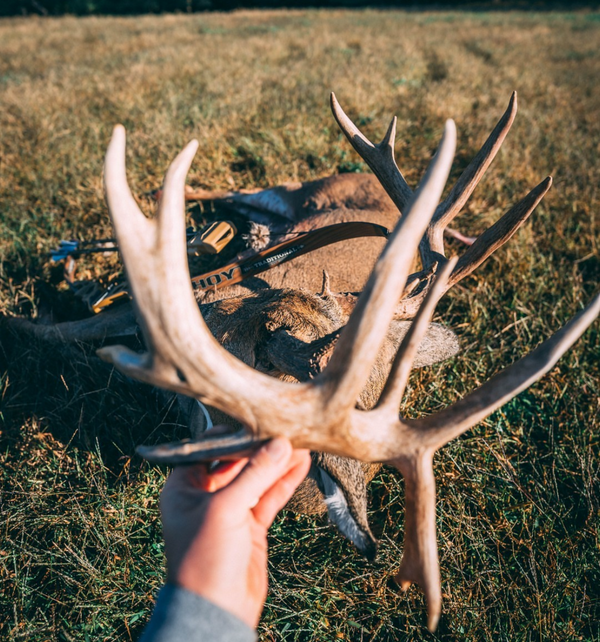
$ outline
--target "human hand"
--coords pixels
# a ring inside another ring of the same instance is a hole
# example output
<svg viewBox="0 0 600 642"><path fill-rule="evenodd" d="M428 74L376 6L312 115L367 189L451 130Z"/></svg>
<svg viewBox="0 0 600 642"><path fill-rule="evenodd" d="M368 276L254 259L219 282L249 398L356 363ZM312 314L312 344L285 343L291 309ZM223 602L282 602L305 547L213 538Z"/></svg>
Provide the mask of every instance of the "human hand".
<svg viewBox="0 0 600 642"><path fill-rule="evenodd" d="M279 511L287 502L308 472L310 465L309 451L293 449L288 439L276 438L267 443L253 457L222 465L210 473L205 463L175 468L162 491L160 504L163 523L168 582L194 592L233 614L253 628L257 626L267 593L267 531Z"/></svg>

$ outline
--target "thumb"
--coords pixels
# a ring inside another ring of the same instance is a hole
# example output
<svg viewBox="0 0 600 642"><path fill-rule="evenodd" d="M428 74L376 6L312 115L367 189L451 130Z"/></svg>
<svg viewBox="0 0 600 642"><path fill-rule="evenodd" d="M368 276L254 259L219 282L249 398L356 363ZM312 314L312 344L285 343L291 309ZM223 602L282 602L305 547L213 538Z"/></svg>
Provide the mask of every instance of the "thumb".
<svg viewBox="0 0 600 642"><path fill-rule="evenodd" d="M275 438L266 444L251 458L246 466L234 481L218 492L220 498L223 502L242 509L250 509L257 505L260 499L285 473L293 451L289 440L282 438Z"/></svg>

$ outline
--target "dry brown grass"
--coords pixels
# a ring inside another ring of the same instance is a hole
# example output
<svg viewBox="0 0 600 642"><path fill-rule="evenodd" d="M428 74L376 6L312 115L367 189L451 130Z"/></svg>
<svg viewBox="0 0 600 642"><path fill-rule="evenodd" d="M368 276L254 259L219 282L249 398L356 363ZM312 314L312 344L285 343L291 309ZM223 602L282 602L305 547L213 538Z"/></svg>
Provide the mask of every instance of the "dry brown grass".
<svg viewBox="0 0 600 642"><path fill-rule="evenodd" d="M372 136L382 135L392 113L399 116L397 159L410 184L416 184L434 149L446 117L457 120L459 139L455 175L465 166L501 114L513 89L519 92L520 111L512 131L489 175L472 199L458 227L474 233L482 229L549 173L556 185L523 231L443 303L442 318L459 331L467 351L459 360L414 377L407 406L412 413L429 411L463 394L555 330L587 301L600 282L599 209L600 99L600 14L565 14L305 11L257 12L212 15L0 21L0 301L4 312L35 314L45 284L58 278L45 253L62 238L105 236L110 231L101 191L101 161L113 123L124 122L129 132L129 173L134 192L141 197L159 184L168 161L189 138L199 137L200 149L189 183L208 188L262 186L362 167L336 127L327 107L328 92L334 89L347 112ZM260 632L264 640L545 639L599 640L599 483L600 339L597 324L551 375L462 439L450 445L438 459L439 535L445 605L438 636L424 633L423 599L417 589L399 595L387 580L400 558L403 498L402 481L386 473L373 483L373 522L383 544L379 562L369 568L323 523L283 515L272 531L271 593ZM109 372L86 360L75 367L38 347L25 345L19 368L13 363L2 379L2 505L0 626L4 640L134 639L146 618L162 573L156 499L165 474L130 459L134 444L150 432L175 430L169 410ZM88 274L104 273L111 264L89 260ZM69 304L59 285L53 301Z"/></svg>

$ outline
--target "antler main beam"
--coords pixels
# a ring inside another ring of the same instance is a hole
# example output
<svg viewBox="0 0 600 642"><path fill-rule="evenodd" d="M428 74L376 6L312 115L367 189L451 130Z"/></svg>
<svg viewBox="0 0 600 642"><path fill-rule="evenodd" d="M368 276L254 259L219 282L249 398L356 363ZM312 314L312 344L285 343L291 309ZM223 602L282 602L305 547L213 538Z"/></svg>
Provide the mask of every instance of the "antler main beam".
<svg viewBox="0 0 600 642"><path fill-rule="evenodd" d="M451 165L455 144L455 125L448 120L438 152L416 194L411 194L393 159L394 121L380 146L371 145L349 120L344 125L373 163L392 200L402 207L403 215L371 275L324 371L308 383L288 384L251 369L224 350L212 336L202 318L192 292L187 265L185 239L184 182L198 144L191 142L179 155L168 170L156 219L145 219L130 192L125 175L125 131L117 125L106 155L105 172L106 198L149 353L141 355L122 347L105 347L98 353L129 376L196 398L223 411L247 426L254 438L239 434L233 448L230 436L146 451L146 457L177 463L230 456L236 449L247 452L256 442L279 435L289 437L295 446L359 459L388 462L400 469L406 480L406 524L404 553L397 579L404 589L413 581L422 586L428 601L428 627L434 631L440 615L441 597L435 530L435 488L432 463L435 450L483 419L545 373L600 313L600 295L566 326L534 351L446 410L417 420L405 420L397 414L416 351L438 299L452 282L491 252L491 245L511 236L550 184L547 180L497 223L493 241L484 236L455 264L447 263L418 299L424 302L399 349L387 383L377 406L371 412L355 409L356 399L368 376L409 276L411 262L427 229L447 219L463 198L451 191L451 205L438 204ZM510 124L515 104L514 100L487 151L476 158L475 168L465 170L461 194L473 188Z"/></svg>

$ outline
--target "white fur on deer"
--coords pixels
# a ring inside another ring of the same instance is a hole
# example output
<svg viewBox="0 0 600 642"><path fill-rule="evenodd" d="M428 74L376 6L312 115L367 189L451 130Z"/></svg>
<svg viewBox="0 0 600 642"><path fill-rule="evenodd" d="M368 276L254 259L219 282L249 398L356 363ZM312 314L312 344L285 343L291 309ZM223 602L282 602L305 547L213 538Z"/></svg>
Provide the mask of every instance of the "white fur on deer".
<svg viewBox="0 0 600 642"><path fill-rule="evenodd" d="M168 170L157 217L149 220L141 213L128 188L125 170L125 130L117 125L106 155L105 181L108 204L149 352L143 356L121 347L104 347L99 353L129 376L196 398L238 419L260 440L284 434L297 446L367 461L387 462L400 470L406 481L406 523L403 559L396 579L404 589L414 581L422 587L428 600L428 627L435 630L441 610L441 592L435 530L435 489L432 462L435 451L477 423L547 372L600 313L600 295L556 334L531 353L452 406L433 415L414 420L399 417L398 410L418 344L426 330L437 301L461 269L474 269L506 235L506 222L465 253L458 263L445 260L436 230L448 224L449 216L435 214L454 155L456 133L453 121L447 121L440 147L416 193L410 195L393 159L394 121L381 144L375 146L355 128L333 99L334 112L348 138L372 168L392 200L405 210L363 291L325 369L309 382L290 384L259 373L233 357L220 346L206 327L193 296L188 274L185 242L184 187L186 174L198 146L193 141L179 155ZM368 412L356 408L356 401L370 373L406 285L414 255L420 246L424 267L436 278L428 278L413 324L401 344L377 406ZM435 229L426 235L432 215ZM194 446L185 446L192 459Z"/></svg>
<svg viewBox="0 0 600 642"><path fill-rule="evenodd" d="M341 533L354 543L359 550L364 550L368 547L370 543L369 539L365 536L364 532L353 518L351 511L349 511L347 500L339 485L322 469L318 469L317 473L319 476L319 488L322 489L329 516L332 522L336 524Z"/></svg>

